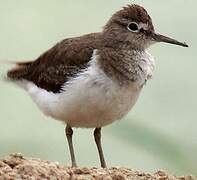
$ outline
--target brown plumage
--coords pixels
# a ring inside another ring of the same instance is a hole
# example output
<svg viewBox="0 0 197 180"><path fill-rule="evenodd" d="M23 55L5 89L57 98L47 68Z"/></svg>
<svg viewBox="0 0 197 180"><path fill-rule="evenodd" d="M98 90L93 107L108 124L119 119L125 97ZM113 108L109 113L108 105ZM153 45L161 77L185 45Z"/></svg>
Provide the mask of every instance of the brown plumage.
<svg viewBox="0 0 197 180"><path fill-rule="evenodd" d="M107 26L111 26L111 24L112 22L122 24L120 25L124 25L128 23L128 19L130 22L143 23L148 24L151 31L154 31L154 26L153 26L151 18L147 12L144 8L138 5L134 4L121 8L123 9L119 11L114 14L107 25Z"/></svg>
<svg viewBox="0 0 197 180"><path fill-rule="evenodd" d="M122 22L127 23L131 21L149 23L152 30L153 28L152 22L145 9L137 5L129 5L121 10L114 14L110 20L104 28L104 31L100 33L94 33L75 38L66 39L60 42L39 57L34 61L28 62L24 62L17 63L17 67L11 70L7 74L7 76L12 79L17 80L25 79L26 80L31 81L39 87L47 90L56 93L60 92L62 86L69 78L74 76L85 68L90 60L94 49L104 49L105 47L115 49L119 48L118 44L122 41L126 39L127 33L126 35L127 30L126 28L122 29ZM118 27L119 31L116 31ZM106 56L105 60L108 59Z"/></svg>
<svg viewBox="0 0 197 180"><path fill-rule="evenodd" d="M35 61L29 62L24 62L17 63L18 66L8 72L7 76L12 79L18 80L23 79L31 81L39 87L55 93L60 92L62 86L69 78L74 76L85 68L90 60L93 52L93 49L98 48L97 37L100 34L91 34L82 36L82 37L66 39L60 42L39 57Z"/></svg>

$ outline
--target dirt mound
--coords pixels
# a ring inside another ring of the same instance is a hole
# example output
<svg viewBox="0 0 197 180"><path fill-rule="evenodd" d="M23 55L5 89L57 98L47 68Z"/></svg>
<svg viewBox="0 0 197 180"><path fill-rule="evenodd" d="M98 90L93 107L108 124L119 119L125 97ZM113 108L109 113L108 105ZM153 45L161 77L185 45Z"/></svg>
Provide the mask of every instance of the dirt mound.
<svg viewBox="0 0 197 180"><path fill-rule="evenodd" d="M108 169L96 168L76 168L66 167L62 166L55 162L48 161L44 161L39 159L31 158L26 158L19 154L14 154L0 161L0 180L7 180L23 179L27 180L32 179L40 180L42 179L65 180L69 179L70 180L124 180L128 179L135 180L195 180L192 176L183 177L178 177L171 175L169 175L163 171L159 171L152 175L150 174L136 171L126 168L122 167L116 168L118 167L113 167Z"/></svg>

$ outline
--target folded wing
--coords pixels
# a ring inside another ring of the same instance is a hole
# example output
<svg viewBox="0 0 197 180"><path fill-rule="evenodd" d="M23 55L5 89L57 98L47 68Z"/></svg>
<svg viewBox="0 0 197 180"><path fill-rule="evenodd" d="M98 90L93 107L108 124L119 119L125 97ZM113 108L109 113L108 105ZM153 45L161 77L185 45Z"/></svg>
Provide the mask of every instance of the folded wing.
<svg viewBox="0 0 197 180"><path fill-rule="evenodd" d="M60 92L63 85L67 81L85 68L86 68L88 63L91 59L92 55L94 49L98 49L99 47L98 39L99 33L95 33L93 34L85 35L81 37L66 39L60 42L39 57L35 61L25 62L20 62L15 65L18 65L7 73L8 78L15 80L20 80L24 79L32 82L39 87L51 92L58 93Z"/></svg>

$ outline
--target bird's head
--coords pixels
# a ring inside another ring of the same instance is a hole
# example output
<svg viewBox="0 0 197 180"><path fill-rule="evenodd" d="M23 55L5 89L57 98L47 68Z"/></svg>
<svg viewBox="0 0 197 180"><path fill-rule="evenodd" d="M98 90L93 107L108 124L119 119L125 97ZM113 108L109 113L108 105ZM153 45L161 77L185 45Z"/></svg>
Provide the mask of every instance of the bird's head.
<svg viewBox="0 0 197 180"><path fill-rule="evenodd" d="M147 12L144 8L138 5L132 4L134 5L129 5L125 7L119 11L114 14L105 26L103 32L104 34L114 40L114 43L119 42L123 42L133 47L134 48L141 49L145 49L151 45L157 42L163 42L178 45L185 47L189 46L185 43L180 42L171 38L162 35L155 32L153 24L151 18Z"/></svg>

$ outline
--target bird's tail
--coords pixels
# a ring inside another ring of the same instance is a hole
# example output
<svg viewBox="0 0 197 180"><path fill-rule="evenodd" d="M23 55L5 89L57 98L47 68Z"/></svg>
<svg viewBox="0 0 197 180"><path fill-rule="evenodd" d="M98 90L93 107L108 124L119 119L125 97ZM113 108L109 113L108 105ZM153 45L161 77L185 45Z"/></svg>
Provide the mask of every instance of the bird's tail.
<svg viewBox="0 0 197 180"><path fill-rule="evenodd" d="M17 62L15 61L4 60L0 60L0 64L17 64Z"/></svg>
<svg viewBox="0 0 197 180"><path fill-rule="evenodd" d="M8 71L5 76L4 79L7 80L17 80L21 79L26 75L29 68L28 68L30 64L31 66L32 62L32 61L21 62L11 61L6 61L2 60L1 59L0 64L10 64L15 66L9 70Z"/></svg>

